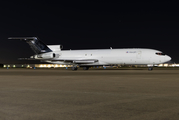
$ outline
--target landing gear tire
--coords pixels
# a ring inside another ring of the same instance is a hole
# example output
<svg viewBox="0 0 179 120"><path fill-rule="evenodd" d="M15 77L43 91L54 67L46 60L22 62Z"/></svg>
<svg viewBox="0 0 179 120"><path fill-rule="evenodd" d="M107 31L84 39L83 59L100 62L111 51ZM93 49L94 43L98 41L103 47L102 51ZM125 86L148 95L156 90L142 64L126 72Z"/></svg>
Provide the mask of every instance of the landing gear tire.
<svg viewBox="0 0 179 120"><path fill-rule="evenodd" d="M154 69L151 67L149 67L148 70L151 71Z"/></svg>
<svg viewBox="0 0 179 120"><path fill-rule="evenodd" d="M77 67L72 67L72 71L74 71L78 69Z"/></svg>
<svg viewBox="0 0 179 120"><path fill-rule="evenodd" d="M83 70L88 70L90 68L88 67L83 67Z"/></svg>

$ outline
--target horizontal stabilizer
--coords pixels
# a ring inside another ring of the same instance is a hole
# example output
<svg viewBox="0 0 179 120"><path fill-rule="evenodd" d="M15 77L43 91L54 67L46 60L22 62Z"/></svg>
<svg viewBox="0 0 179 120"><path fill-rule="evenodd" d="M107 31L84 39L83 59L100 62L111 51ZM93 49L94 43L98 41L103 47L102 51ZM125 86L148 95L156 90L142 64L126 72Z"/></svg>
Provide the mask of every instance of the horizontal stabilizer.
<svg viewBox="0 0 179 120"><path fill-rule="evenodd" d="M36 37L10 37L7 39L12 39L16 40L14 39L21 40L26 40L24 41L29 40L33 40L38 38Z"/></svg>
<svg viewBox="0 0 179 120"><path fill-rule="evenodd" d="M40 59L28 58L18 58L18 60L38 60Z"/></svg>

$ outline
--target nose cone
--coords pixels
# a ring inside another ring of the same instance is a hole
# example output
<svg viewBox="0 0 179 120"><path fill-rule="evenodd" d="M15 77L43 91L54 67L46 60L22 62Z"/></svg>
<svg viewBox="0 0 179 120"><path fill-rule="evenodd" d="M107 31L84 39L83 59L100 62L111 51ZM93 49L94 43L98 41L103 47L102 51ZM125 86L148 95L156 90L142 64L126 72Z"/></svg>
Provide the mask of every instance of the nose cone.
<svg viewBox="0 0 179 120"><path fill-rule="evenodd" d="M171 57L167 55L166 56L165 58L166 62L171 60Z"/></svg>

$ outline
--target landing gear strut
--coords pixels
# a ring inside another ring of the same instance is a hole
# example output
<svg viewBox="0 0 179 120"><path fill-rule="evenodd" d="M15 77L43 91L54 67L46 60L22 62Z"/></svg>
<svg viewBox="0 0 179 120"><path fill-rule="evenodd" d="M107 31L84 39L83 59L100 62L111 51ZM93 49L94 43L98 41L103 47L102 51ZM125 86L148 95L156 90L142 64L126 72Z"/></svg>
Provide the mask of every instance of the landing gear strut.
<svg viewBox="0 0 179 120"><path fill-rule="evenodd" d="M149 67L148 70L151 71L153 70L153 67Z"/></svg>
<svg viewBox="0 0 179 120"><path fill-rule="evenodd" d="M77 66L73 66L71 69L74 71L78 69Z"/></svg>
<svg viewBox="0 0 179 120"><path fill-rule="evenodd" d="M83 67L83 70L88 70L90 68L88 67Z"/></svg>

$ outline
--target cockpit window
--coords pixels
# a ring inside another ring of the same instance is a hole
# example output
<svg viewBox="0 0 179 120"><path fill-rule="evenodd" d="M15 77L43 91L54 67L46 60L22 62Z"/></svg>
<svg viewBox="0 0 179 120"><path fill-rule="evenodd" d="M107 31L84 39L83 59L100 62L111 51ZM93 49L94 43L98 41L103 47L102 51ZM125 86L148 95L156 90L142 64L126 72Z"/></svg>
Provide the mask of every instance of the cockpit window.
<svg viewBox="0 0 179 120"><path fill-rule="evenodd" d="M162 55L163 56L167 54L162 53L155 53L158 55Z"/></svg>

